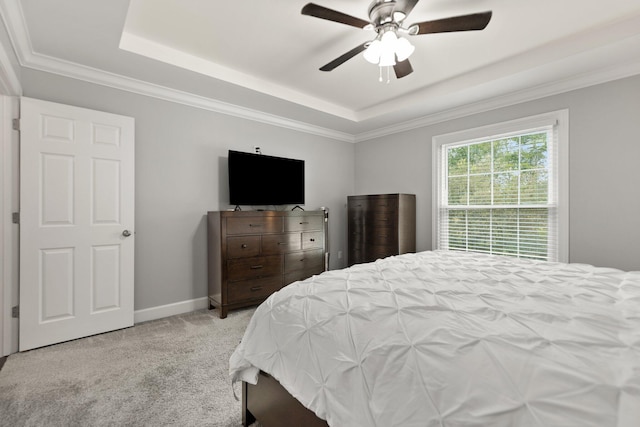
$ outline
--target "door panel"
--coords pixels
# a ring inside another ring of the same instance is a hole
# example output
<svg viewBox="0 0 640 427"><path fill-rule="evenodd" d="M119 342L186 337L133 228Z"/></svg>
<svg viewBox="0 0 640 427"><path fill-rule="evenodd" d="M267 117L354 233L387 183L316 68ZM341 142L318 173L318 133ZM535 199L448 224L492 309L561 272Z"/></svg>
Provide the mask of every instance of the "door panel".
<svg viewBox="0 0 640 427"><path fill-rule="evenodd" d="M42 180L41 184L42 192L41 226L73 225L74 220L73 216L74 210L73 206L74 194L74 157L66 155L58 155L45 153L41 155L41 172Z"/></svg>
<svg viewBox="0 0 640 427"><path fill-rule="evenodd" d="M119 204L120 198L119 190L121 186L120 179L120 161L104 159L92 159L92 187L91 191L92 203L92 225L105 224L120 224L120 208Z"/></svg>
<svg viewBox="0 0 640 427"><path fill-rule="evenodd" d="M68 318L74 316L74 306L73 302L74 286L74 248L57 248L57 249L40 250L40 266L41 276L39 285L40 289L40 301L38 301L41 310L40 319L43 323Z"/></svg>
<svg viewBox="0 0 640 427"><path fill-rule="evenodd" d="M133 325L134 189L134 122L132 118L26 98L21 98L20 213L20 351L104 332ZM131 237L123 236L123 230L131 230Z"/></svg>
<svg viewBox="0 0 640 427"><path fill-rule="evenodd" d="M120 245L104 245L92 247L91 272L92 310L92 314L107 310L111 310L120 308L120 293L121 283L120 279L121 275L120 268Z"/></svg>

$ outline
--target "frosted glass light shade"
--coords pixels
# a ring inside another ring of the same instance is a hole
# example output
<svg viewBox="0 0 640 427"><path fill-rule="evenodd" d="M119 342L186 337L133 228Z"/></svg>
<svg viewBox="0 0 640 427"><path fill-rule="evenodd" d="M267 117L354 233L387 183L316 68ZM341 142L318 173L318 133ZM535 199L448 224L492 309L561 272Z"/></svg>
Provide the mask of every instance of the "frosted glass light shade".
<svg viewBox="0 0 640 427"><path fill-rule="evenodd" d="M381 42L377 39L373 41L365 51L363 55L365 59L369 62L373 64L378 64L380 60L381 50Z"/></svg>
<svg viewBox="0 0 640 427"><path fill-rule="evenodd" d="M399 38L396 43L396 47L395 52L399 61L401 62L409 58L410 55L414 52L415 48L406 38Z"/></svg>
<svg viewBox="0 0 640 427"><path fill-rule="evenodd" d="M379 66L383 67L384 66L392 66L396 64L395 58L395 54L396 53L391 50L386 50L388 51L383 51L380 57L380 59Z"/></svg>
<svg viewBox="0 0 640 427"><path fill-rule="evenodd" d="M395 47L398 39L396 33L393 31L387 31L382 35L381 39L381 43L383 51L390 50L395 50Z"/></svg>
<svg viewBox="0 0 640 427"><path fill-rule="evenodd" d="M364 58L370 63L379 65L381 67L396 65L396 57L399 62L406 60L414 51L415 47L405 38L398 38L395 31L386 31L378 38L372 41L363 54Z"/></svg>

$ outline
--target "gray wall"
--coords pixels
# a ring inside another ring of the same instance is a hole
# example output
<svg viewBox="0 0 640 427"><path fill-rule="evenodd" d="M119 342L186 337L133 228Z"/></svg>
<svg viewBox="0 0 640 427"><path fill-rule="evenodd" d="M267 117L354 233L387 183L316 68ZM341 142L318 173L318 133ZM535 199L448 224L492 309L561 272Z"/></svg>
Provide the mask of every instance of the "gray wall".
<svg viewBox="0 0 640 427"><path fill-rule="evenodd" d="M347 264L345 258L337 259L339 250L346 255L346 196L353 193L354 144L347 143L164 101L28 69L21 71L25 96L134 117L136 121L136 178L135 191L136 195L135 310L189 300L207 296L206 229L205 215L207 211L228 209L227 153L229 149L251 152L253 145L260 145L263 154L295 158L305 160L306 178L306 209L316 209L323 205L330 208L330 238L331 268L340 268Z"/></svg>
<svg viewBox="0 0 640 427"><path fill-rule="evenodd" d="M355 145L211 112L23 68L21 75L25 96L130 116L136 118L136 281L135 306L137 310L206 296L206 229L204 217L206 211L227 209L226 154L229 148L249 152L254 145L260 145L264 154L305 159L307 172L307 210L327 205L330 209L330 238L331 268L342 268L347 260L336 257L340 250L346 256L346 220L345 203L347 195L402 192L417 194L417 250L431 250L431 137L437 135L565 108L570 111L570 261L640 271L640 169L637 165L640 157L640 76L617 81L360 143Z"/></svg>
<svg viewBox="0 0 640 427"><path fill-rule="evenodd" d="M569 108L570 157L569 186L570 195L569 248L570 261L640 271L640 75L616 81L442 123L356 144L355 190L357 194L397 192L415 193L417 197L417 250L431 250L432 192L431 164L433 136L562 109Z"/></svg>

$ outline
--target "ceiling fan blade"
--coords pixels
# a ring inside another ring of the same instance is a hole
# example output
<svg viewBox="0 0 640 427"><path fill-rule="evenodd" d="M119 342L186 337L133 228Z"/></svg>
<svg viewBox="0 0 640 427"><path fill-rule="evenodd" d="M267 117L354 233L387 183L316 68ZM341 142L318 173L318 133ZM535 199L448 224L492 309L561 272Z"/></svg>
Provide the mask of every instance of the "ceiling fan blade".
<svg viewBox="0 0 640 427"><path fill-rule="evenodd" d="M371 23L370 22L321 6L312 3L308 3L303 8L301 12L302 14L340 23L360 28L363 28Z"/></svg>
<svg viewBox="0 0 640 427"><path fill-rule="evenodd" d="M413 69L408 59L405 60L400 62L396 62L396 65L394 65L394 70L397 78L399 79L404 77L412 73Z"/></svg>
<svg viewBox="0 0 640 427"><path fill-rule="evenodd" d="M493 13L489 10L488 12L478 13L453 17L431 21L427 21L410 25L409 30L410 34L414 35L449 32L463 31L482 30L487 26ZM418 27L417 31L411 29L414 27Z"/></svg>
<svg viewBox="0 0 640 427"><path fill-rule="evenodd" d="M360 45L344 54L332 61L320 68L321 71L331 71L348 60L365 50L369 42L367 42Z"/></svg>

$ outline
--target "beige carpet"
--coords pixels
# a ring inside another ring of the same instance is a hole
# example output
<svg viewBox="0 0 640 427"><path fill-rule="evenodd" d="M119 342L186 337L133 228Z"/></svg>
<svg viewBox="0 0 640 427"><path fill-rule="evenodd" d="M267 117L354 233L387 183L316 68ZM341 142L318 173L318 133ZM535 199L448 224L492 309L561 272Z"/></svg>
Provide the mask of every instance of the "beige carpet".
<svg viewBox="0 0 640 427"><path fill-rule="evenodd" d="M209 426L241 426L241 405L234 397L228 375L228 359L242 336L254 309L232 311L226 319L218 319L216 311L202 311L144 323L131 328L73 341L9 356L0 373L0 426L6 426Z"/></svg>

